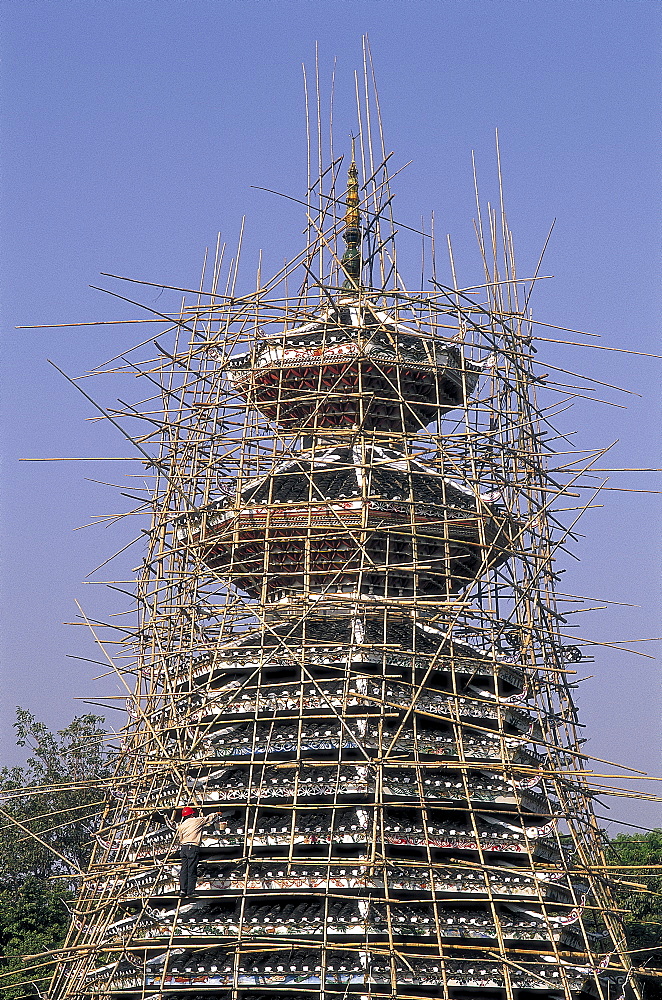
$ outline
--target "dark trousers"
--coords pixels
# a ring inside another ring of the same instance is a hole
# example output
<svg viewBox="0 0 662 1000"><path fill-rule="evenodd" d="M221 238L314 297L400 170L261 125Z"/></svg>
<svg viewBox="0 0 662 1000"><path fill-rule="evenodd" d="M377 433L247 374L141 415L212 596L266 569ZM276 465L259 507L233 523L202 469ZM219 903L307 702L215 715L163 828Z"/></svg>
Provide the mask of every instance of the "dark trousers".
<svg viewBox="0 0 662 1000"><path fill-rule="evenodd" d="M180 890L183 895L190 895L194 893L196 888L197 872L200 851L198 845L186 844L181 846Z"/></svg>

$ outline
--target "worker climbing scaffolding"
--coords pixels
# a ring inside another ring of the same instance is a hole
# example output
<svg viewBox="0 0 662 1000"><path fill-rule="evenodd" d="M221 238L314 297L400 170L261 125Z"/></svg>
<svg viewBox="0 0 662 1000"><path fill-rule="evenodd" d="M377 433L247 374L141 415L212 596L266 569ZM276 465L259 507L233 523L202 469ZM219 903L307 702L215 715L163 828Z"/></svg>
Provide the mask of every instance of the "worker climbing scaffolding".
<svg viewBox="0 0 662 1000"><path fill-rule="evenodd" d="M177 839L181 849L180 888L180 895L184 898L191 898L195 893L197 882L197 873L202 835L204 827L214 822L220 814L214 813L204 816L198 815L198 810L193 807L187 806L182 811L182 819L177 828Z"/></svg>

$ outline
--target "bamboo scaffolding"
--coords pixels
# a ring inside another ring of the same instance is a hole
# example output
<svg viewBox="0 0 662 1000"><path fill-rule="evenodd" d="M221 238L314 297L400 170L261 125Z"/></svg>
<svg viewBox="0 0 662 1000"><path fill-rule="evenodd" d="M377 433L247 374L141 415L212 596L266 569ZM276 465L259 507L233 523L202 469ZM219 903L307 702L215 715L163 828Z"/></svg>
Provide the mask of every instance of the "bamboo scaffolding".
<svg viewBox="0 0 662 1000"><path fill-rule="evenodd" d="M368 39L354 84L356 157L345 188L333 133L335 74L331 83L329 136L322 124L323 89L317 52L313 78L304 70L308 185L303 199L280 195L305 210L306 247L265 280L260 253L253 288L242 277L243 220L234 252L219 239L204 261L198 289L109 274L115 280L184 294L179 306L161 313L110 289L102 290L153 315L127 322L159 324L159 332L80 377L64 375L139 454L111 460L144 463L143 485L115 484L131 509L97 517L92 524L150 515L150 524L92 572L90 577L140 542L143 555L137 578L102 582L130 599L130 607L103 622L79 609L80 617L121 693L92 701L126 713L111 779L73 785L101 793L91 860L81 880L67 942L29 970L56 967L48 994L52 1000L163 997L175 991L225 1000L363 997L494 996L570 1000L590 981L594 996L607 1000L626 982L636 1000L643 997L611 889L629 883L628 867L608 864L594 807L598 794L660 801L653 792L632 790L647 775L584 753L573 693L576 663L586 659L586 646L641 651L576 635L564 616L590 610L557 589L559 561L572 551L578 520L610 486L600 463L609 449L554 451L551 442L570 439L553 421L574 400L594 399L595 388L633 392L533 356L538 341L635 354L619 348L541 336L537 326L595 339L596 335L535 320L529 312L553 225L530 277L517 276L496 135L498 205L482 205L475 166L476 234L486 282L462 287L449 235L450 285L439 280L433 219L418 229L393 218L391 183L399 172L386 148ZM174 822L187 803L221 815L203 841L198 900L178 899ZM395 250L397 232L422 237L420 289L408 292ZM138 385L107 407L79 384L87 376ZM570 377L566 384L545 377L551 371ZM45 836L25 823L24 836Z"/></svg>

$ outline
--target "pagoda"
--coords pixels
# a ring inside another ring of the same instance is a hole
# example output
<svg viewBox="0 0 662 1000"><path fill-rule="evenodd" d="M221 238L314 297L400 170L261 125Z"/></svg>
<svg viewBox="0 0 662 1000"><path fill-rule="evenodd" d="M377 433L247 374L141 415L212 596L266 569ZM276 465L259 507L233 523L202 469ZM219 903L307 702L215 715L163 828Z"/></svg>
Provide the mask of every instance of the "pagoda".
<svg viewBox="0 0 662 1000"><path fill-rule="evenodd" d="M336 234L346 245L335 261L336 281L316 281L317 300L266 314L264 302L228 296L199 304L190 344L169 355L194 378L181 382L179 419L164 410L163 423L173 433L154 464L160 481L141 600L148 609L136 634L135 692L117 774L67 944L68 956L54 980L51 996L127 1000L176 996L194 1000L328 1000L352 997L541 1000L617 996L628 969L607 889L591 867L601 848L577 744L567 673L580 651L562 644L555 611L543 472L526 459L537 453L529 339L484 310L488 324L457 304L441 310L366 279L375 244L374 217L353 154ZM217 815L204 834L196 899L179 899L174 828L184 805ZM258 317L244 338L229 335L241 311ZM481 351L457 334L473 324L481 328ZM461 317L449 335L438 318Z"/></svg>

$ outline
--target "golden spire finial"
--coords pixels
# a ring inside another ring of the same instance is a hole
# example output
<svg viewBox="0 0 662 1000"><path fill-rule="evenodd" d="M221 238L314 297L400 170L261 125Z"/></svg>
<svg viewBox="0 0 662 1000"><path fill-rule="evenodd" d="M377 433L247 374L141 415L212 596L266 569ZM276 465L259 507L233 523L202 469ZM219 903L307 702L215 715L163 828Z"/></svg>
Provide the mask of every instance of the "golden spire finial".
<svg viewBox="0 0 662 1000"><path fill-rule="evenodd" d="M346 200L345 229L343 235L347 246L341 262L346 278L342 288L356 288L360 287L361 263L361 255L360 251L361 235L359 205L358 172L355 160L355 136L351 134L352 149L350 166L348 172L348 182Z"/></svg>

